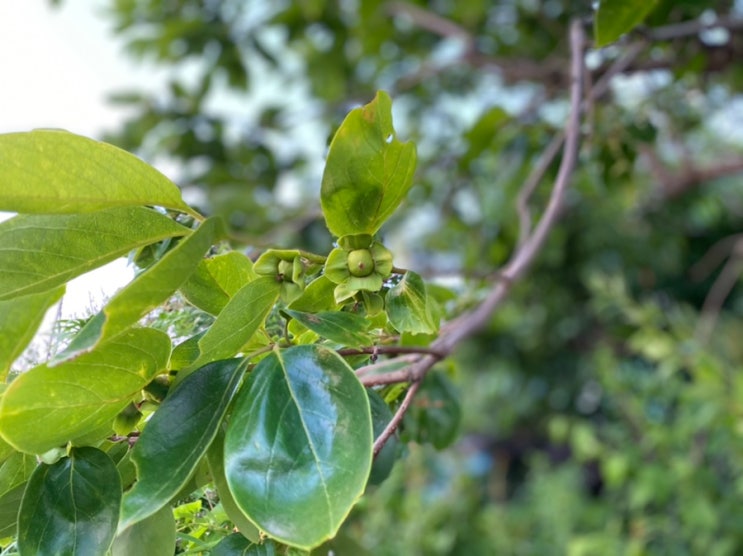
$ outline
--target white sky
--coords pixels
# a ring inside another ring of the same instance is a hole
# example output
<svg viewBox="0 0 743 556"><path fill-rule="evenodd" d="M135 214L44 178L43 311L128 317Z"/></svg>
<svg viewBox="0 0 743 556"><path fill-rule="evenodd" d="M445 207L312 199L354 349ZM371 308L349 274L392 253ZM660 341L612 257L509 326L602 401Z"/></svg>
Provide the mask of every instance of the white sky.
<svg viewBox="0 0 743 556"><path fill-rule="evenodd" d="M107 22L100 16L102 1L65 0L59 9L51 9L46 0L0 1L0 133L31 130L35 128L61 128L95 138L104 130L114 128L125 115L106 104L106 95L110 92L134 87L141 88L152 83L153 68L138 67L122 54L121 46L113 41L108 31ZM131 280L132 272L122 259L70 282L63 304L63 316L83 316L100 307L103 299Z"/></svg>

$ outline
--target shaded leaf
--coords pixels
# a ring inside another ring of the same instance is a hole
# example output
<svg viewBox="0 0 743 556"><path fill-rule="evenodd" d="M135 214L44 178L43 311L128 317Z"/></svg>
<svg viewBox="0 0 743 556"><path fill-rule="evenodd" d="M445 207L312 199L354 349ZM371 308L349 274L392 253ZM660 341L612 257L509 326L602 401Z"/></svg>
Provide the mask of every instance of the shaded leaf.
<svg viewBox="0 0 743 556"><path fill-rule="evenodd" d="M0 134L0 210L23 213L75 213L90 212L113 207L153 205L192 212L182 199L179 189L161 173L135 156L116 147L64 131L52 130L37 130L31 132Z"/></svg>
<svg viewBox="0 0 743 556"><path fill-rule="evenodd" d="M244 367L238 359L212 363L191 374L171 392L148 422L132 452L131 458L137 469L138 482L124 495L119 532L153 514L170 501L186 483L215 436L224 414L241 378Z"/></svg>
<svg viewBox="0 0 743 556"><path fill-rule="evenodd" d="M403 143L396 139L392 121L391 98L381 90L369 104L351 111L337 131L331 143L322 180L321 193L321 205L328 229L336 236L351 234L374 234L398 207L412 185L416 162L416 151L413 142Z"/></svg>
<svg viewBox="0 0 743 556"><path fill-rule="evenodd" d="M444 449L456 439L462 416L462 412L458 396L454 387L446 376L440 372L429 372L419 390L413 403L404 418L404 440L422 443L431 443L436 449Z"/></svg>
<svg viewBox="0 0 743 556"><path fill-rule="evenodd" d="M111 556L131 556L135 555L158 556L171 556L175 553L176 535L176 525L172 510L169 506L165 506L147 518L126 529L114 539Z"/></svg>
<svg viewBox="0 0 743 556"><path fill-rule="evenodd" d="M304 326L322 337L345 346L356 347L369 344L371 340L369 335L366 331L368 327L368 322L363 316L347 312L329 311L314 313L306 313L287 309L285 312Z"/></svg>
<svg viewBox="0 0 743 556"><path fill-rule="evenodd" d="M200 261L196 270L180 289L187 300L195 306L209 313L216 315L220 312L235 293L249 282L256 278L251 260L241 253L234 251Z"/></svg>
<svg viewBox="0 0 743 556"><path fill-rule="evenodd" d="M0 432L5 440L18 450L31 453L40 453L102 428L104 436L109 431L116 416L153 377L164 369L170 352L170 339L162 332L151 329L133 329L106 343L96 350L53 368L41 365L22 374L9 385L0 400Z"/></svg>
<svg viewBox="0 0 743 556"><path fill-rule="evenodd" d="M352 370L335 352L317 345L304 345L273 353L261 361L250 375L235 402L225 441L225 471L229 486L239 507L259 528L280 541L304 549L311 549L334 535L364 490L370 469L372 456L372 428L368 397Z"/></svg>
<svg viewBox="0 0 743 556"><path fill-rule="evenodd" d="M272 540L267 540L260 544L252 542L239 534L232 534L227 537L217 544L211 552L211 556L276 556L276 544Z"/></svg>
<svg viewBox="0 0 743 556"><path fill-rule="evenodd" d="M65 291L64 286L53 290L6 300L0 302L0 380L4 380L12 364L28 345L33 338L48 309L59 300Z"/></svg>
<svg viewBox="0 0 743 556"><path fill-rule="evenodd" d="M0 465L0 496L4 495L18 486L24 484L29 478L37 465L36 457L26 454L15 452Z"/></svg>
<svg viewBox="0 0 743 556"><path fill-rule="evenodd" d="M396 461L399 442L398 438L399 436L396 431L388 440L382 449L374 459L368 482L372 485L376 485L380 483L389 476ZM375 438L379 437L392 419L393 414L388 405L376 391L371 389L367 389L370 405L373 427L373 433Z"/></svg>
<svg viewBox="0 0 743 556"><path fill-rule="evenodd" d="M11 299L24 295L52 290L73 278L116 259L137 247L156 242L169 237L186 235L189 230L156 211L138 207L129 207L76 215L19 215L0 223L0 299Z"/></svg>
<svg viewBox="0 0 743 556"><path fill-rule="evenodd" d="M105 554L112 542L115 533L121 497L121 488L119 476L114 464L104 452L90 447L72 449L69 457L63 458L52 465L40 465L29 480L18 517L18 546L20 553L44 556Z"/></svg>
<svg viewBox="0 0 743 556"><path fill-rule="evenodd" d="M416 334L432 334L438 331L438 321L434 318L430 300L428 298L425 284L419 275L408 270L397 284L386 293L386 304L389 321L399 332L408 332Z"/></svg>
<svg viewBox="0 0 743 556"><path fill-rule="evenodd" d="M0 538L5 538L16 534L17 530L17 520L23 497L26 487L26 483L22 483L6 493L0 496Z"/></svg>
<svg viewBox="0 0 743 556"><path fill-rule="evenodd" d="M595 33L596 46L601 47L612 43L644 21L647 16L656 6L658 0L601 0L595 20Z"/></svg>

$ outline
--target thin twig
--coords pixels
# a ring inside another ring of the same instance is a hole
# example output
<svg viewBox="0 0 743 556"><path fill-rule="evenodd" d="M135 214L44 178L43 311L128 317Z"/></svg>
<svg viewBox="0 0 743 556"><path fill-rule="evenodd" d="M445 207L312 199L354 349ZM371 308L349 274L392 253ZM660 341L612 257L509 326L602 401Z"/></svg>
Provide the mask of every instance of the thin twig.
<svg viewBox="0 0 743 556"><path fill-rule="evenodd" d="M737 233L723 238L714 243L701 258L689 270L689 275L693 281L698 282L707 278L713 271L718 266L732 253L738 243L743 240L743 233Z"/></svg>
<svg viewBox="0 0 743 556"><path fill-rule="evenodd" d="M709 22L698 19L651 29L639 28L638 32L653 41L664 41L698 35L702 32L715 29L726 29L730 31L743 30L743 18L735 17L722 17Z"/></svg>
<svg viewBox="0 0 743 556"><path fill-rule="evenodd" d="M443 359L446 355L426 346L401 346L391 345L389 346L375 346L359 348L348 348L339 350L336 352L342 356L363 355L367 354L372 356L379 355L422 354L428 354L436 356Z"/></svg>
<svg viewBox="0 0 743 556"><path fill-rule="evenodd" d="M695 335L701 343L707 343L715 326L724 303L733 288L737 282L743 270L743 240L738 240L735 245L728 260L710 289L703 304Z"/></svg>
<svg viewBox="0 0 743 556"><path fill-rule="evenodd" d="M420 382L413 382L410 386L405 396L393 417L383 431L375 441L373 447L373 456L376 457L382 449L390 437L394 434L408 409L412 400L420 386Z"/></svg>

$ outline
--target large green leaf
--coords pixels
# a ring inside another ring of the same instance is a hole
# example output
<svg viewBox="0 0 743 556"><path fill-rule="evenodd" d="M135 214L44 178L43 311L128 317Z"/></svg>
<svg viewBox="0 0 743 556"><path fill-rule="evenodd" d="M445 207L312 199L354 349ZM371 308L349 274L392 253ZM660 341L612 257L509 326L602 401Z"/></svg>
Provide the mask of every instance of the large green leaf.
<svg viewBox="0 0 743 556"><path fill-rule="evenodd" d="M304 345L273 353L257 365L236 399L225 439L225 468L228 484L240 509L261 529L282 542L304 549L311 549L334 535L364 490L372 460L372 427L368 397L352 370L335 352L317 345Z"/></svg>
<svg viewBox="0 0 743 556"><path fill-rule="evenodd" d="M90 447L71 449L70 456L61 459L53 465L40 465L30 479L24 495L18 519L18 546L20 554L32 554L36 556L85 555L104 555L110 547L115 534L121 495L120 478L113 462L103 451Z"/></svg>
<svg viewBox="0 0 743 556"><path fill-rule="evenodd" d="M12 363L23 351L33 338L44 316L49 308L60 299L65 290L63 286L53 290L6 300L0 302L0 381L5 379Z"/></svg>
<svg viewBox="0 0 743 556"><path fill-rule="evenodd" d="M367 331L369 325L367 319L360 315L346 312L334 311L327 311L315 313L308 313L286 309L285 312L304 326L327 339L345 346L356 347L371 343L370 337Z"/></svg>
<svg viewBox="0 0 743 556"><path fill-rule="evenodd" d="M148 422L132 452L131 458L136 466L138 479L133 488L126 493L123 499L119 532L151 515L170 501L187 481L214 438L229 403L240 381L245 366L237 358L213 363L202 368L190 375L172 391Z"/></svg>
<svg viewBox="0 0 743 556"><path fill-rule="evenodd" d="M75 360L52 368L42 364L22 374L10 384L0 399L0 433L6 441L20 451L31 453L40 453L98 430L109 430L114 418L153 377L165 368L170 350L170 339L162 332L151 329L133 329Z"/></svg>
<svg viewBox="0 0 743 556"><path fill-rule="evenodd" d="M632 30L645 19L657 4L657 0L601 0L596 15L594 33L597 47L605 46L617 40L624 34Z"/></svg>
<svg viewBox="0 0 743 556"><path fill-rule="evenodd" d="M138 207L126 207L106 210L87 214L69 215L19 215L0 223L0 299L10 299L29 294L51 290L75 277L120 257L136 247L156 242L169 237L186 235L189 230L154 210Z"/></svg>
<svg viewBox="0 0 743 556"><path fill-rule="evenodd" d="M421 277L414 272L408 271L399 282L386 293L386 307L390 323L400 332L408 332L416 334L432 334L438 331L438 323L432 310L431 301L428 297L425 284Z"/></svg>
<svg viewBox="0 0 743 556"><path fill-rule="evenodd" d="M214 548L210 553L211 556L273 556L277 555L275 542L268 540L260 544L254 543L238 534L232 534L222 540Z"/></svg>
<svg viewBox="0 0 743 556"><path fill-rule="evenodd" d="M36 131L0 135L0 210L23 213L75 213L90 212L113 207L150 205L177 209L187 212L192 212L182 199L179 189L167 178L155 169L134 156L114 146L62 131L50 130Z"/></svg>
<svg viewBox="0 0 743 556"><path fill-rule="evenodd" d="M218 314L224 307L235 293L249 282L256 278L251 260L236 250L201 261L195 272L191 276L188 281L183 284L180 290L189 302L201 309L214 315Z"/></svg>
<svg viewBox="0 0 743 556"><path fill-rule="evenodd" d="M281 284L271 277L263 277L249 283L238 291L219 314L216 320L198 342L200 354L196 361L187 368L187 372L193 369L198 368L210 362L234 356L263 324L268 314L278 298L281 288Z"/></svg>
<svg viewBox="0 0 743 556"><path fill-rule="evenodd" d="M0 496L0 538L6 538L17 533L17 518L27 483L22 483L6 493Z"/></svg>
<svg viewBox="0 0 743 556"><path fill-rule="evenodd" d="M222 233L222 223L220 219L213 218L207 220L195 231L170 251L159 261L118 292L98 314L88 322L64 352L56 357L54 363L72 358L83 352L93 349L101 340L115 336L137 322L143 316L169 298L196 268L205 253Z"/></svg>
<svg viewBox="0 0 743 556"><path fill-rule="evenodd" d="M14 453L0 465L0 496L4 495L8 492L27 481L36 467L37 462L34 456L17 452Z"/></svg>
<svg viewBox="0 0 743 556"><path fill-rule="evenodd" d="M405 197L412 184L416 163L416 153L414 143L403 143L396 139L392 121L391 100L387 94L380 91L372 102L362 107L352 110L338 129L331 143L322 180L321 193L321 205L328 228L336 237L351 234L374 234L396 209Z"/></svg>
<svg viewBox="0 0 743 556"><path fill-rule="evenodd" d="M137 555L150 556L171 556L175 553L176 533L176 525L171 506L165 506L147 518L126 529L114 539L110 556L133 556Z"/></svg>

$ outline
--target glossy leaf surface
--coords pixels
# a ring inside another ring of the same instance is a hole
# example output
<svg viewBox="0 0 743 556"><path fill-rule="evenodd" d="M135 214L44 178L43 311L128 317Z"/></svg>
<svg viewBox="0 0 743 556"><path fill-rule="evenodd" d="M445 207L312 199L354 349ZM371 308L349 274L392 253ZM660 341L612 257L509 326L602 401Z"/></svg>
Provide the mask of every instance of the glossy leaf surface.
<svg viewBox="0 0 743 556"><path fill-rule="evenodd" d="M200 352L199 358L188 368L197 368L210 362L234 356L260 327L279 296L281 284L272 278L265 277L257 279L243 287L233 296L214 322L198 343Z"/></svg>
<svg viewBox="0 0 743 556"><path fill-rule="evenodd" d="M145 385L166 366L170 350L170 339L162 332L151 329L133 329L77 359L52 368L42 364L22 374L9 385L0 400L0 432L5 440L18 450L31 453L41 453L104 427L104 436L116 416Z"/></svg>
<svg viewBox="0 0 743 556"><path fill-rule="evenodd" d="M126 529L114 539L111 551L111 556L132 556L136 555L157 556L171 556L175 553L176 533L176 525L171 506L165 506L147 518Z"/></svg>
<svg viewBox="0 0 743 556"><path fill-rule="evenodd" d="M235 402L225 441L225 468L228 484L239 506L261 529L282 542L304 549L309 549L332 537L364 490L372 459L372 428L368 397L352 370L334 351L315 345L293 347L266 357L253 370Z"/></svg>
<svg viewBox="0 0 743 556"><path fill-rule="evenodd" d="M316 313L306 313L298 311L285 310L286 313L306 327L322 337L345 346L356 347L369 344L371 340L367 332L368 322L363 316L351 313L337 311L333 312L329 311Z"/></svg>
<svg viewBox="0 0 743 556"><path fill-rule="evenodd" d="M216 435L223 416L240 380L244 369L240 360L234 359L212 363L191 374L171 392L148 422L132 452L131 458L137 469L138 480L130 491L124 496L119 527L121 531L159 510L183 487Z"/></svg>
<svg viewBox="0 0 743 556"><path fill-rule="evenodd" d="M137 322L140 318L170 297L195 269L206 252L217 239L222 230L220 219L208 219L195 231L154 265L141 274L114 296L97 316L91 319L63 353L58 356L57 361L68 359L91 349L103 339L113 337Z"/></svg>
<svg viewBox="0 0 743 556"><path fill-rule="evenodd" d="M386 297L387 311L390 323L400 332L431 334L438 331L438 323L433 315L427 295L425 284L419 275L408 270L399 282L387 292Z"/></svg>
<svg viewBox="0 0 743 556"><path fill-rule="evenodd" d="M111 145L63 131L51 130L37 130L31 132L0 134L0 210L23 213L75 213L90 212L113 207L154 205L191 212L183 201L179 189L167 178L154 168L131 154Z"/></svg>
<svg viewBox="0 0 743 556"><path fill-rule="evenodd" d="M321 193L321 204L328 229L338 237L350 234L374 234L392 214L405 197L412 184L416 163L416 151L413 142L402 143L396 137L392 122L391 99L386 93L379 91L371 103L350 112L337 131L331 143L322 180Z"/></svg>
<svg viewBox="0 0 743 556"><path fill-rule="evenodd" d="M615 41L641 23L645 18L657 5L657 0L601 0L595 20L595 27L594 31L597 47L605 46Z"/></svg>
<svg viewBox="0 0 743 556"><path fill-rule="evenodd" d="M235 293L249 282L256 278L251 260L241 253L234 251L200 261L196 270L189 279L180 289L187 300L197 307L216 316L221 311Z"/></svg>
<svg viewBox="0 0 743 556"><path fill-rule="evenodd" d="M105 554L114 538L121 496L121 488L119 475L113 462L104 452L90 447L72 449L70 456L61 459L53 465L40 465L30 479L23 498L18 520L18 546L21 554L32 554L37 556L84 555Z"/></svg>
<svg viewBox="0 0 743 556"><path fill-rule="evenodd" d="M156 242L169 237L185 235L189 230L167 217L153 210L137 207L128 207L75 215L19 215L0 223L0 299L10 299L29 294L52 290L73 278L121 257L134 248Z"/></svg>
<svg viewBox="0 0 743 556"><path fill-rule="evenodd" d="M25 349L38 329L47 310L60 299L64 292L64 286L50 291L0 301L0 380L4 380L13 362Z"/></svg>

